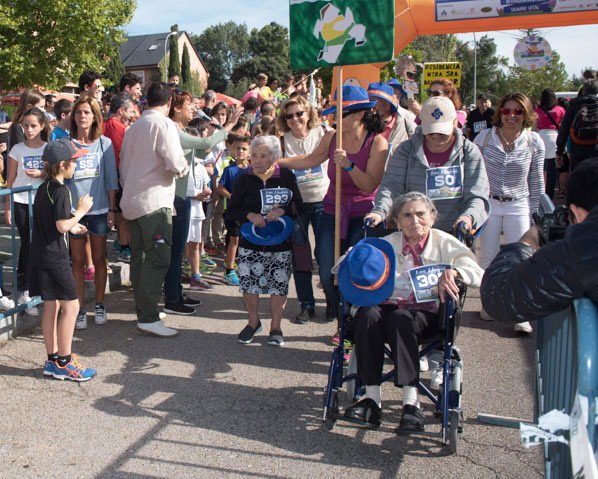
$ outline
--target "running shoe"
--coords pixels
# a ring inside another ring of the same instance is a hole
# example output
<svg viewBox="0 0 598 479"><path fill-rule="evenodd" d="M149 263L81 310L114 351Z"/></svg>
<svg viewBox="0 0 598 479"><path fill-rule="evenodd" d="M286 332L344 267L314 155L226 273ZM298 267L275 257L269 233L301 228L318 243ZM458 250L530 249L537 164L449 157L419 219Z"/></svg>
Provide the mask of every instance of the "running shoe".
<svg viewBox="0 0 598 479"><path fill-rule="evenodd" d="M31 302L33 300L29 295L29 290L24 290L19 299L19 304L23 304ZM32 307L26 309L25 312L29 315L34 317L38 317L39 315L39 311L36 306L32 306Z"/></svg>
<svg viewBox="0 0 598 479"><path fill-rule="evenodd" d="M235 270L232 270L229 274L225 273L224 275L224 279L228 285L239 285L240 280L239 279Z"/></svg>
<svg viewBox="0 0 598 479"><path fill-rule="evenodd" d="M44 364L44 366L43 375L48 376L52 376L55 371L56 363L55 361L46 360Z"/></svg>
<svg viewBox="0 0 598 479"><path fill-rule="evenodd" d="M258 326L254 329L251 325L247 324L243 330L239 333L238 338L238 342L243 344L247 344L251 343L254 339L255 335L261 331L262 327L261 322L258 322Z"/></svg>
<svg viewBox="0 0 598 479"><path fill-rule="evenodd" d="M86 329L88 327L87 322L87 317L85 308L80 308L79 313L78 313L75 325L75 329L82 330L82 329Z"/></svg>
<svg viewBox="0 0 598 479"><path fill-rule="evenodd" d="M129 262L131 258L131 256L130 247L129 249L128 247L121 250L118 256L118 260L126 262Z"/></svg>
<svg viewBox="0 0 598 479"><path fill-rule="evenodd" d="M97 372L95 369L87 368L78 362L77 356L73 354L70 362L66 366L60 367L57 362L52 375L56 379L64 380L66 379L79 382L89 381Z"/></svg>
<svg viewBox="0 0 598 479"><path fill-rule="evenodd" d="M284 345L284 341L282 331L278 330L274 330L270 332L268 342L269 345L275 346L279 347Z"/></svg>
<svg viewBox="0 0 598 479"><path fill-rule="evenodd" d="M192 279L190 285L190 290L210 291L214 290L214 286L209 283L200 277L199 279L195 280Z"/></svg>
<svg viewBox="0 0 598 479"><path fill-rule="evenodd" d="M217 266L216 262L212 259L210 257L207 253L201 254L199 263L204 265L208 268L214 268Z"/></svg>
<svg viewBox="0 0 598 479"><path fill-rule="evenodd" d="M0 310L4 310L5 311L11 309L15 307L14 301L10 299L5 296L1 296L3 297L0 297Z"/></svg>
<svg viewBox="0 0 598 479"><path fill-rule="evenodd" d="M107 318L105 308L103 304L96 303L95 308L95 324L98 325L102 325L107 323Z"/></svg>

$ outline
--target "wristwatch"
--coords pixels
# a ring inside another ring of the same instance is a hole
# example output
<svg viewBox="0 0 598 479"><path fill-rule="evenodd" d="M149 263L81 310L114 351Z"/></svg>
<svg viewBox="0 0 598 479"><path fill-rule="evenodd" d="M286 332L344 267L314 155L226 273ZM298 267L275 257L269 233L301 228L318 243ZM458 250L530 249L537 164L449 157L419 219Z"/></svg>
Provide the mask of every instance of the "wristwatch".
<svg viewBox="0 0 598 479"><path fill-rule="evenodd" d="M343 169L347 172L349 172L353 170L355 166L355 164L352 160L351 165Z"/></svg>

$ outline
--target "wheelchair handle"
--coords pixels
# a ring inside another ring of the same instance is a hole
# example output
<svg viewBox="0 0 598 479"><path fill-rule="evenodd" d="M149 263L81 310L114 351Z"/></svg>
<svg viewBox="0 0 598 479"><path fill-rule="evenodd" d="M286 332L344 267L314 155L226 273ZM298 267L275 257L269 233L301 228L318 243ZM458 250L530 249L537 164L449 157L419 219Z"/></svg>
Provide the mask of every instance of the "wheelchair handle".
<svg viewBox="0 0 598 479"><path fill-rule="evenodd" d="M364 238L368 238L367 237L368 228L370 228L371 222L371 218L366 218L364 222Z"/></svg>
<svg viewBox="0 0 598 479"><path fill-rule="evenodd" d="M474 241L474 237L470 230L467 229L464 222L459 222L456 227L457 237L460 241L464 243L468 248L472 248Z"/></svg>

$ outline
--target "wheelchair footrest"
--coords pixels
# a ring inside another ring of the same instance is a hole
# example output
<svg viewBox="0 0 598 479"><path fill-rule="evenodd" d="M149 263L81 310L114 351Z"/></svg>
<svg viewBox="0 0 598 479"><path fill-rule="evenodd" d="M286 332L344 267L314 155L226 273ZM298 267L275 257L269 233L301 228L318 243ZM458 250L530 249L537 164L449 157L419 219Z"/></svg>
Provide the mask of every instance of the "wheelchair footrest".
<svg viewBox="0 0 598 479"><path fill-rule="evenodd" d="M343 413L339 413L328 411L327 416L329 419L336 420L340 420L348 422L368 428L373 429L378 429L379 426L370 423L366 421L361 421L357 419L346 417Z"/></svg>

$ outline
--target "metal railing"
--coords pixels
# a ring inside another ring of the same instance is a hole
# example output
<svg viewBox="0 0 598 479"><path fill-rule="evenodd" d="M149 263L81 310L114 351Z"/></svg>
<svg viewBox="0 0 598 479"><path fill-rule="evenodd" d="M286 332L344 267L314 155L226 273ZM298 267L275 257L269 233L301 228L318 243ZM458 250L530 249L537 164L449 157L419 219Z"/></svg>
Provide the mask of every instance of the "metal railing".
<svg viewBox="0 0 598 479"><path fill-rule="evenodd" d="M4 196L10 196L11 233L12 273L12 298L15 304L15 307L5 311L0 311L0 320L13 316L27 309L35 306L43 302L39 296L34 297L30 302L18 304L20 293L18 289L17 274L18 265L17 258L17 244L16 237L18 233L15 225L14 216L14 193L28 192L28 196L29 230L31 239L33 228L33 221L32 223L33 213L32 207L33 201L33 193L40 185L29 185L7 189L0 189L0 201L4 201ZM17 324L13 320L13 325Z"/></svg>
<svg viewBox="0 0 598 479"><path fill-rule="evenodd" d="M576 393L587 398L588 408L588 438L596 457L596 401L598 394L598 309L589 299L579 299L574 301L574 305L566 311L554 314L537 322L536 376L537 388L535 419L553 409L564 410L566 414L571 415ZM550 479L573 478L570 446L556 442L544 443L545 471L546 477Z"/></svg>

